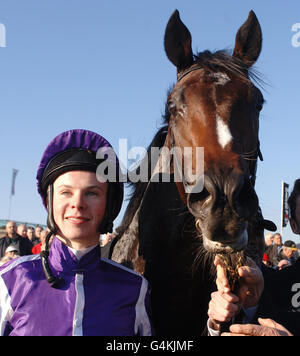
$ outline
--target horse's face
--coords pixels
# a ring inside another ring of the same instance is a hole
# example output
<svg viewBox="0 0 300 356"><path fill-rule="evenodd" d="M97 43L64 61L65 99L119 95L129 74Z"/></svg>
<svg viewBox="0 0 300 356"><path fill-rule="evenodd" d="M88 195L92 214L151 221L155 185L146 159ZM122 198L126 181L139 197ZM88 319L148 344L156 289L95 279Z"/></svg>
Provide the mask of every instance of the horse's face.
<svg viewBox="0 0 300 356"><path fill-rule="evenodd" d="M171 146L179 147L183 153L185 147L191 147L193 154L184 157L184 166L190 166L196 181L192 182L186 177L190 185L187 190L187 184L178 183L179 192L197 221L198 228L202 232L204 247L211 252L230 252L246 248L248 240L247 223L256 214L258 207L258 199L251 182L255 173L256 161L259 150L258 132L259 128L259 113L263 104L263 97L260 91L248 80L247 71L257 58L261 47L261 36L260 27L254 14L250 13L248 20L237 33L236 44L231 64L240 63L240 71L226 68L225 62L220 66L221 56L226 57L224 53L214 57L215 63L204 65L213 55L205 53L195 63L192 55L190 34L179 18L177 11L170 19L166 32L165 41L166 51L170 60L177 66L179 79L168 99L168 106L170 114L169 134L169 142ZM195 147L204 147L204 164L200 170ZM203 187L199 188L203 180Z"/></svg>
<svg viewBox="0 0 300 356"><path fill-rule="evenodd" d="M184 165L192 165L194 174L197 170L204 175L204 185L201 192L187 194L183 190L183 185L178 183L181 193L186 195L188 207L197 219L204 238L205 247L210 250L222 248L226 245L234 249L242 249L247 243L247 221L257 210L258 201L250 180L249 162L242 158L243 153L256 152L259 144L258 137L258 118L263 99L259 90L248 81L228 73L214 72L201 69L190 73L178 82L169 97L168 103L171 115L170 126L170 135L173 135L175 144L180 147L183 151L185 147L194 147L193 155L184 157ZM204 160L203 173L199 170L195 147L204 147Z"/></svg>

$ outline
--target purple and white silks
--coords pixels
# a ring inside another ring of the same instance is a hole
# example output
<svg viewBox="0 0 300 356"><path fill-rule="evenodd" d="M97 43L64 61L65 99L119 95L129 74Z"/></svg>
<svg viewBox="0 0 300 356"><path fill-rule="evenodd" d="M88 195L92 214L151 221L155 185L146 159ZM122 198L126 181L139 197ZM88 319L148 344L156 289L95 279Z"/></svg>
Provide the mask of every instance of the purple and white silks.
<svg viewBox="0 0 300 356"><path fill-rule="evenodd" d="M52 288L46 280L43 271L40 256L38 255L20 257L0 267L0 335L27 336L83 336L87 335L110 336L153 335L152 327L149 317L150 303L148 283L144 278L131 270L109 260L100 258L100 247L98 246L91 250L78 260L71 250L55 237L50 250L49 262L54 274L63 278L63 282L59 289Z"/></svg>

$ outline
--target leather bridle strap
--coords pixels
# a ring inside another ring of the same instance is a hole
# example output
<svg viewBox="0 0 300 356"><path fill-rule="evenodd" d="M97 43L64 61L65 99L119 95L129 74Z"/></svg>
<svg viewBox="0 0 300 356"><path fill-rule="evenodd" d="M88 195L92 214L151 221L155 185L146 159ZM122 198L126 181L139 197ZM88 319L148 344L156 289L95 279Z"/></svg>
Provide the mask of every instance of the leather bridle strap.
<svg viewBox="0 0 300 356"><path fill-rule="evenodd" d="M178 82L182 79L188 74L194 71L203 69L203 67L197 66L196 67L192 67L188 69L182 73L180 73L182 74L178 73L177 78L177 82Z"/></svg>

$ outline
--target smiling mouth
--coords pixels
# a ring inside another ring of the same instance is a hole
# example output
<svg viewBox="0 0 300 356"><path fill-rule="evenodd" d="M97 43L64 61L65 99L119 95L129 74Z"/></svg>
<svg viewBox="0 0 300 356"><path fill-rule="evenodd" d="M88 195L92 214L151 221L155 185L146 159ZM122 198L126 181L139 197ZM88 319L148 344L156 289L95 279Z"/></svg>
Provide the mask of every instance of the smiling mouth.
<svg viewBox="0 0 300 356"><path fill-rule="evenodd" d="M80 225L90 221L90 219L85 217L67 217L66 220L72 224L76 225Z"/></svg>

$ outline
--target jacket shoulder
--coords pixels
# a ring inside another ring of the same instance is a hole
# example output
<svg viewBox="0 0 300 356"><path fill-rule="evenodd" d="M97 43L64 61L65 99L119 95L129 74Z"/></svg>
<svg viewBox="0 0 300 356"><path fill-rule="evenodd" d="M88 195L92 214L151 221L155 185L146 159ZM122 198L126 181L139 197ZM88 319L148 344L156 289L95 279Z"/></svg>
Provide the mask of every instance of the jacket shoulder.
<svg viewBox="0 0 300 356"><path fill-rule="evenodd" d="M8 273L16 268L22 267L23 266L27 263L29 263L33 261L40 260L40 255L29 255L25 256L19 257L9 261L0 267L0 276L4 275L4 274Z"/></svg>
<svg viewBox="0 0 300 356"><path fill-rule="evenodd" d="M126 275L132 278L140 281L145 280L146 282L146 279L140 274L131 269L120 264L112 260L105 258L102 257L101 260L103 264L105 264L106 267L112 271L115 271L116 273Z"/></svg>

